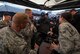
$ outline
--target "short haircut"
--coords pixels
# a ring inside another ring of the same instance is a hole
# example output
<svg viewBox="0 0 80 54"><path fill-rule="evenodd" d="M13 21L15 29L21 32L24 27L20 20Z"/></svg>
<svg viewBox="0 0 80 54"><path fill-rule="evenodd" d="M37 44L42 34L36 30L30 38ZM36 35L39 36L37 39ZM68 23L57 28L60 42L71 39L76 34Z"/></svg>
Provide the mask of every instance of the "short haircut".
<svg viewBox="0 0 80 54"><path fill-rule="evenodd" d="M28 11L33 11L30 9L25 9L25 13Z"/></svg>
<svg viewBox="0 0 80 54"><path fill-rule="evenodd" d="M75 11L76 11L78 10L72 9L71 8L70 12Z"/></svg>
<svg viewBox="0 0 80 54"><path fill-rule="evenodd" d="M4 11L3 16L9 16L11 15L7 12L5 12Z"/></svg>
<svg viewBox="0 0 80 54"><path fill-rule="evenodd" d="M17 13L13 16L12 21L13 22L17 24L21 24L24 23L25 20L29 18L28 17L25 13Z"/></svg>
<svg viewBox="0 0 80 54"><path fill-rule="evenodd" d="M68 21L69 23L70 21L70 20L72 17L71 13L67 12L63 13L62 12L61 17L62 17Z"/></svg>

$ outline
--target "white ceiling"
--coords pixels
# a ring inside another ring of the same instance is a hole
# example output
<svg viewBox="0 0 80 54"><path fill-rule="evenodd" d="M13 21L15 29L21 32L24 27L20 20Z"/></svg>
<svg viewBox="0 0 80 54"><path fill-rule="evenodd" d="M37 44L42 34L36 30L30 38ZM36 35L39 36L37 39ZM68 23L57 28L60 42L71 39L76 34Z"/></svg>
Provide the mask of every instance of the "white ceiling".
<svg viewBox="0 0 80 54"><path fill-rule="evenodd" d="M38 4L45 4L43 3L47 0L29 0L31 1Z"/></svg>
<svg viewBox="0 0 80 54"><path fill-rule="evenodd" d="M66 0L51 0L47 2L46 3L45 5L48 6L52 6L60 3ZM30 0L31 1L38 4L44 4L45 2L46 1L48 0Z"/></svg>

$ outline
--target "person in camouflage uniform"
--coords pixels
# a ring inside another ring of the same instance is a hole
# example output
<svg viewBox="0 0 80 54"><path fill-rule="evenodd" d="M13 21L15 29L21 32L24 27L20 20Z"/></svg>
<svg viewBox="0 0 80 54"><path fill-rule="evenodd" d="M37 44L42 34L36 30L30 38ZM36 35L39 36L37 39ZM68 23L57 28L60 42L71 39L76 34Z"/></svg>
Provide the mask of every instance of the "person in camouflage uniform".
<svg viewBox="0 0 80 54"><path fill-rule="evenodd" d="M4 12L3 17L0 21L0 29L9 25L10 25L11 15L10 17L9 13L5 13Z"/></svg>
<svg viewBox="0 0 80 54"><path fill-rule="evenodd" d="M27 43L27 48L28 52L27 50L28 54L30 54L32 53L31 49L31 40L33 36L34 32L37 32L37 30L32 21L32 10L30 9L25 9L25 14L28 15L29 19L28 17L29 23L27 23L25 28L23 30L22 29L20 33L26 38L24 38L28 44ZM33 49L33 51L34 51L34 50ZM30 52L31 52L31 53L30 53Z"/></svg>
<svg viewBox="0 0 80 54"><path fill-rule="evenodd" d="M20 35L20 30L24 28L25 28L26 24L27 22L28 24L28 18L27 20L28 16L26 14L22 13L17 13L13 16L12 21L12 22L11 26L9 26L5 27L0 30L0 54L29 54L27 53L27 49L26 45L27 47L27 43L24 39L24 35L23 37L21 33Z"/></svg>
<svg viewBox="0 0 80 54"><path fill-rule="evenodd" d="M54 43L52 44L53 48L54 49L58 51L62 54L80 54L80 35L76 29L75 30L75 26L74 28L69 22L70 17L71 19L71 14L69 13L62 13L60 18L59 19L60 24L59 29L59 45L57 45Z"/></svg>

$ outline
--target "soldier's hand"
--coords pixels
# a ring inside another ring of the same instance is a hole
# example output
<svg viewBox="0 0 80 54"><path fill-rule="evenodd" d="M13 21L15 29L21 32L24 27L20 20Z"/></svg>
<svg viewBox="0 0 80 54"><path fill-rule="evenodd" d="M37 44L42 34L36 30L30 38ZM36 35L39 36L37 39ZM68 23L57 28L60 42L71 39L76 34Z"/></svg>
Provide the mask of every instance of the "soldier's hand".
<svg viewBox="0 0 80 54"><path fill-rule="evenodd" d="M34 48L37 48L38 50L39 47L36 43L35 44Z"/></svg>
<svg viewBox="0 0 80 54"><path fill-rule="evenodd" d="M51 45L51 49L53 49L58 50L59 46L59 43L58 45L53 42Z"/></svg>

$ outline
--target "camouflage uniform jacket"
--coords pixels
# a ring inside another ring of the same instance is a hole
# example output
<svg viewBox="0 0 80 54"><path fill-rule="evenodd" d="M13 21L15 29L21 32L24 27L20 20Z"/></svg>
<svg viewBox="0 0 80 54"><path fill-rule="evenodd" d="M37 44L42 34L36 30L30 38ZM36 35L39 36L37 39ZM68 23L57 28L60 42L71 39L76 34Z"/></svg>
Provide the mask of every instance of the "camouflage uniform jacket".
<svg viewBox="0 0 80 54"><path fill-rule="evenodd" d="M27 54L26 47L27 43L26 42L23 38L23 36L16 32L12 29L9 27L5 27L1 29L0 32L0 54Z"/></svg>
<svg viewBox="0 0 80 54"><path fill-rule="evenodd" d="M37 31L36 27L35 27L32 22L31 25L29 22L23 30L22 29L20 33L24 36L24 38L28 44L27 45L27 50L30 54L31 46L31 39L33 35L33 33Z"/></svg>
<svg viewBox="0 0 80 54"><path fill-rule="evenodd" d="M60 34L59 38L60 50L60 52L63 54L80 54L80 35L76 29L69 23L68 22L64 22L60 24L59 29L59 36Z"/></svg>
<svg viewBox="0 0 80 54"><path fill-rule="evenodd" d="M0 28L2 28L7 26L11 23L8 23L10 22L6 23L2 20L0 20Z"/></svg>

